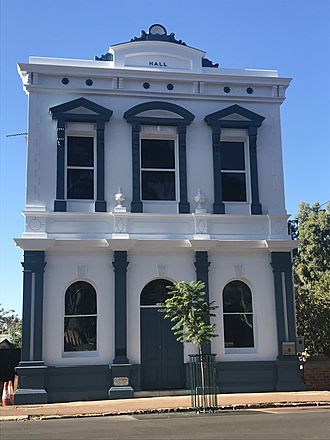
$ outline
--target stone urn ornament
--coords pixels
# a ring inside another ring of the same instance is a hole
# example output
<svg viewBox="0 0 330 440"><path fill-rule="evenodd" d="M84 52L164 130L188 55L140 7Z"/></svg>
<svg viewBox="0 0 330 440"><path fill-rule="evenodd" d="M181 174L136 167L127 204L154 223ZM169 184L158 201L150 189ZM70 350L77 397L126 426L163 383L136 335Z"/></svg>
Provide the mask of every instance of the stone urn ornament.
<svg viewBox="0 0 330 440"><path fill-rule="evenodd" d="M126 212L126 208L123 203L125 202L126 198L121 189L119 186L118 191L114 196L114 199L117 204L114 209L115 212Z"/></svg>

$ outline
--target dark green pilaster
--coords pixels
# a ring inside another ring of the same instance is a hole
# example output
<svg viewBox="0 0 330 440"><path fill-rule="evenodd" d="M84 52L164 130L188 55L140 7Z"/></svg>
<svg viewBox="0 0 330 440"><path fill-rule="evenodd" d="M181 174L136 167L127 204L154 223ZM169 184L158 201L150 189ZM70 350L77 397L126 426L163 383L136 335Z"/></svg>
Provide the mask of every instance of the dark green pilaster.
<svg viewBox="0 0 330 440"><path fill-rule="evenodd" d="M44 269L46 265L45 260L45 255L44 251L34 251L35 290L34 301L34 328L33 351L33 360L38 361L43 359L42 351L43 335L43 303L44 281Z"/></svg>
<svg viewBox="0 0 330 440"><path fill-rule="evenodd" d="M97 137L96 141L97 145L97 195L95 203L95 212L106 212L107 206L105 199L105 163L104 154L105 156L104 149L104 136L105 122L103 119L97 120Z"/></svg>
<svg viewBox="0 0 330 440"><path fill-rule="evenodd" d="M115 357L113 361L114 364L119 364L128 363L127 354L127 325L126 306L127 286L126 273L128 264L127 257L127 251L114 251L114 259L113 264L115 276Z"/></svg>
<svg viewBox="0 0 330 440"><path fill-rule="evenodd" d="M30 360L31 334L31 316L32 294L32 273L31 269L25 268L24 265L25 263L23 261L22 265L24 269L23 272L23 302L22 325L22 342L21 357L22 361L26 361Z"/></svg>
<svg viewBox="0 0 330 440"><path fill-rule="evenodd" d="M132 183L133 187L132 190L133 198L131 204L131 212L143 212L143 204L141 200L140 179L140 134L141 126L139 122L133 122L132 125Z"/></svg>
<svg viewBox="0 0 330 440"><path fill-rule="evenodd" d="M190 205L187 199L187 175L186 152L186 125L182 124L177 126L178 134L179 164L179 168L180 190L179 213L190 213Z"/></svg>
<svg viewBox="0 0 330 440"><path fill-rule="evenodd" d="M296 336L295 321L294 294L292 276L292 260L290 252L273 252L271 255L271 264L273 269L275 300L276 310L277 332L279 355L281 355L282 351L281 347L283 342L295 341Z"/></svg>
<svg viewBox="0 0 330 440"><path fill-rule="evenodd" d="M38 360L42 360L42 345L43 305L43 282L44 268L46 264L44 260L45 256L45 251L24 251L23 274L23 315L22 338L22 361ZM35 316L32 323L31 320L31 315Z"/></svg>
<svg viewBox="0 0 330 440"><path fill-rule="evenodd" d="M42 403L47 403L47 393L44 387L46 366L44 366L42 349L43 321L43 297L44 281L45 251L24 251L23 274L23 315L22 338L22 360L16 370L19 376L19 387L15 394L15 404Z"/></svg>
<svg viewBox="0 0 330 440"><path fill-rule="evenodd" d="M65 212L66 210L66 202L64 194L65 170L64 168L65 164L65 119L58 119L57 124L57 158L56 195L56 199L54 202L54 211Z"/></svg>
<svg viewBox="0 0 330 440"><path fill-rule="evenodd" d="M251 214L258 215L262 214L262 207L259 201L259 189L258 180L257 157L257 127L252 126L248 128L249 142L250 169L251 183Z"/></svg>
<svg viewBox="0 0 330 440"><path fill-rule="evenodd" d="M127 251L114 251L114 257L113 264L115 275L115 356L113 363L110 367L110 375L111 385L108 393L109 399L115 399L130 398L135 395L130 383L130 374L132 366L127 357L127 319L126 310L127 284L126 275L128 263L127 258Z"/></svg>
<svg viewBox="0 0 330 440"><path fill-rule="evenodd" d="M213 164L214 186L214 193L213 214L225 214L225 205L222 198L222 190L221 167L221 155L220 144L221 128L217 125L212 125L212 138L213 160Z"/></svg>
<svg viewBox="0 0 330 440"><path fill-rule="evenodd" d="M277 377L276 390L281 391L292 391L305 389L302 379L299 367L299 361L296 355L283 355L282 350L282 346L283 342L290 342L295 343L296 339L295 308L292 268L292 257L291 252L271 252L271 263L273 270L275 299L278 347L277 370Z"/></svg>
<svg viewBox="0 0 330 440"><path fill-rule="evenodd" d="M210 263L208 260L208 251L195 251L195 262L194 262L196 273L196 281L202 281L205 285L205 290L206 294L205 299L209 304L209 278L208 274ZM207 354L211 354L211 343L205 343L202 347L203 353Z"/></svg>

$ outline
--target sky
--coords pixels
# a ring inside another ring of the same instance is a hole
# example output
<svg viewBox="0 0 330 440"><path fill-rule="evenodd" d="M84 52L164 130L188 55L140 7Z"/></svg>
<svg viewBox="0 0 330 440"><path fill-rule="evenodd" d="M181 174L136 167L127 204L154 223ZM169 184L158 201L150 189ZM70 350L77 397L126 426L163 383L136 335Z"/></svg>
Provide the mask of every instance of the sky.
<svg viewBox="0 0 330 440"><path fill-rule="evenodd" d="M51 0L0 0L0 144L0 303L7 309L14 309L20 316L22 305L22 251L14 246L13 237L20 237L23 232L24 220L21 212L24 208L25 192L26 145L24 136L6 136L27 131L28 100L17 72L17 62L28 62L29 56L89 59L107 52L110 45L130 40L154 23L163 24L169 33L174 32L177 39L181 39L189 45L206 51L208 58L226 68L243 68L274 69L279 71L280 76L293 78L281 109L282 121L282 138L287 212L294 216L301 201L326 203L330 198L330 30L330 0L279 0L275 1L259 0L141 0L137 1L129 0Z"/></svg>

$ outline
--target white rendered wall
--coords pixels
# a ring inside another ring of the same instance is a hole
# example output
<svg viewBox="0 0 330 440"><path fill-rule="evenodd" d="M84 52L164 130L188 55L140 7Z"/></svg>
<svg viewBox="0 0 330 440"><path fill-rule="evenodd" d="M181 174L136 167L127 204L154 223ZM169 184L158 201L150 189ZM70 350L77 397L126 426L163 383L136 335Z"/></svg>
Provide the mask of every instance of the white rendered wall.
<svg viewBox="0 0 330 440"><path fill-rule="evenodd" d="M49 108L77 98L81 96L73 93L61 94L34 93L30 93L30 113L27 194L26 205L31 206L45 206L47 210L52 211L56 193L56 121L50 117ZM128 207L132 196L131 127L123 118L123 113L133 106L154 99L145 95L138 97L99 95L84 95L89 99L114 111L113 115L105 130L105 195L109 211L113 211L113 196L120 186L127 197ZM211 129L204 121L204 117L208 114L222 109L232 104L220 98L216 101L172 98L170 95L161 99L184 107L195 115L195 119L187 129L187 165L188 199L193 209L195 205L193 199L199 187L206 198L206 209L211 212L213 200L213 174ZM258 102L242 102L237 99L236 103L265 117L263 124L259 130L257 143L260 202L263 206L263 212L273 214L285 214L280 128L279 105ZM245 204L237 204L234 210L228 205L227 213L249 215L249 203ZM86 208L86 202L76 202L76 209L86 211L94 207Z"/></svg>
<svg viewBox="0 0 330 440"><path fill-rule="evenodd" d="M272 269L270 263L270 258L268 253L236 253L224 254L220 253L210 255L209 259L211 263L209 270L210 296L210 301L214 301L220 307L217 310L217 317L213 319L217 326L219 333L219 337L214 339L212 346L212 352L216 353L218 360L225 361L262 361L275 360L277 356L277 333ZM246 283L250 287L252 294L252 298L254 322L254 338L255 348L249 348L225 349L224 345L223 312L223 305L222 292L226 284L233 280L240 280Z"/></svg>
<svg viewBox="0 0 330 440"><path fill-rule="evenodd" d="M110 364L114 356L114 280L111 252L71 254L47 254L46 260L44 300L44 334L43 345L45 362L50 365ZM212 253L209 258L211 263L209 272L210 292L210 301L214 300L219 307L214 318L219 336L212 341L212 352L217 354L217 359L223 361L256 361L275 360L277 355L277 344L273 282L269 254L265 253L247 253L243 254L229 253ZM174 282L195 280L194 253L190 251L166 252L128 253L129 264L127 272L127 342L128 356L130 363L140 363L140 294L145 285L156 278L165 278ZM89 281L95 287L97 294L98 325L97 330L97 343L98 349L96 353L63 353L64 294L68 286L78 280ZM224 344L222 291L225 285L236 278L247 283L252 292L254 320L254 348L232 349L225 349ZM187 343L184 350L185 361L189 361L187 355L197 350Z"/></svg>
<svg viewBox="0 0 330 440"><path fill-rule="evenodd" d="M49 365L83 365L108 364L112 362L114 354L114 280L112 262L112 253L51 253L47 252L46 261L44 287L43 347L44 361ZM97 352L90 352L64 353L64 299L66 290L73 282L81 280L90 282L95 288L97 295Z"/></svg>

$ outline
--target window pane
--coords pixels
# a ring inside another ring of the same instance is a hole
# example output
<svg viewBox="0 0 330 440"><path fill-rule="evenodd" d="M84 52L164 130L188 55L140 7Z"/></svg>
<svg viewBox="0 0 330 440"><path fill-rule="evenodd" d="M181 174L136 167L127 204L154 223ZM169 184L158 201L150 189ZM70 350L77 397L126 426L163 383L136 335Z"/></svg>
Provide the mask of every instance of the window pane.
<svg viewBox="0 0 330 440"><path fill-rule="evenodd" d="M78 317L76 318L65 318L64 327L64 351L96 351L96 317Z"/></svg>
<svg viewBox="0 0 330 440"><path fill-rule="evenodd" d="M142 171L142 200L175 200L175 172L169 171L160 172L154 171Z"/></svg>
<svg viewBox="0 0 330 440"><path fill-rule="evenodd" d="M236 314L238 315L224 314L224 329L225 347L229 348L232 347L254 347L253 330L253 314Z"/></svg>
<svg viewBox="0 0 330 440"><path fill-rule="evenodd" d="M246 284L240 281L232 281L226 285L223 291L223 306L224 312L252 312L252 297L250 289Z"/></svg>
<svg viewBox="0 0 330 440"><path fill-rule="evenodd" d="M244 147L244 142L220 142L221 148L221 170L245 170Z"/></svg>
<svg viewBox="0 0 330 440"><path fill-rule="evenodd" d="M65 296L65 315L82 315L95 314L97 313L96 302L96 292L93 286L85 281L79 281L72 284L67 290Z"/></svg>
<svg viewBox="0 0 330 440"><path fill-rule="evenodd" d="M87 166L91 167L94 166L94 158L93 137L84 137L68 136L67 141L67 152L68 150L67 159L67 166Z"/></svg>
<svg viewBox="0 0 330 440"><path fill-rule="evenodd" d="M72 199L94 199L94 170L78 169L67 169L67 198Z"/></svg>
<svg viewBox="0 0 330 440"><path fill-rule="evenodd" d="M174 140L171 140L142 139L141 142L141 163L142 168L157 168L174 169L175 167Z"/></svg>
<svg viewBox="0 0 330 440"><path fill-rule="evenodd" d="M222 183L223 201L246 201L246 189L245 174L241 173L221 173Z"/></svg>
<svg viewBox="0 0 330 440"><path fill-rule="evenodd" d="M157 303L164 302L168 295L167 296L168 291L167 286L173 285L170 280L162 279L159 279L152 281L145 286L141 293L140 305L156 305Z"/></svg>

